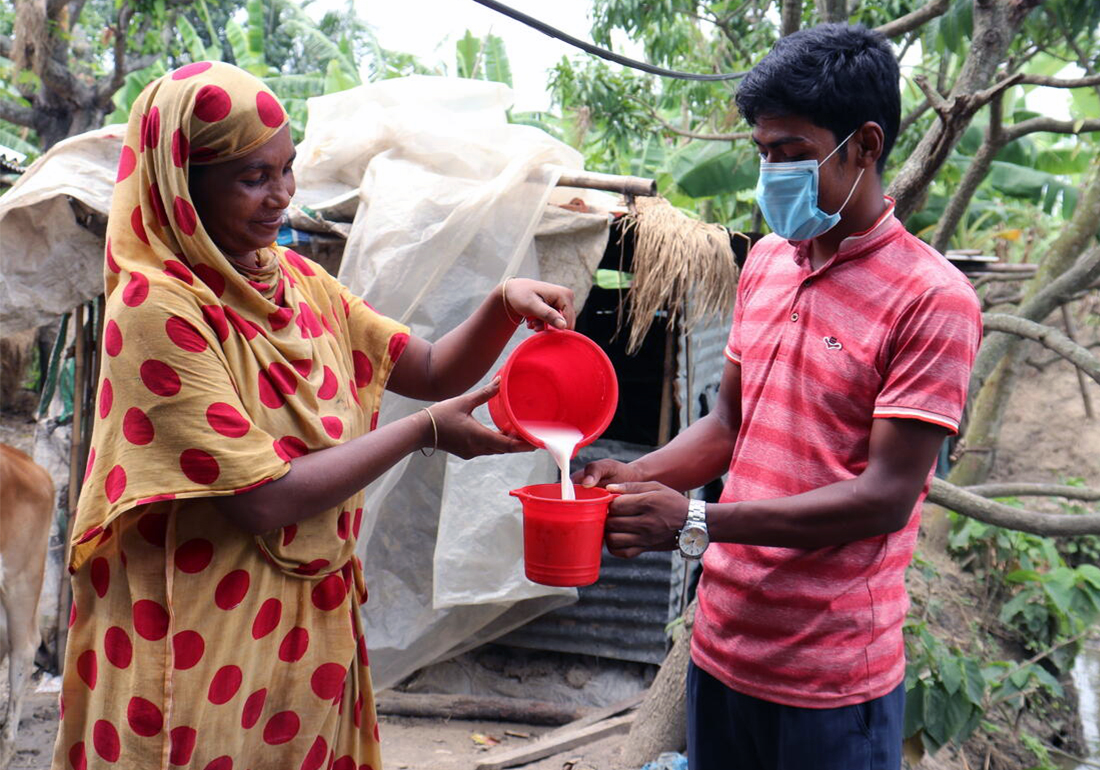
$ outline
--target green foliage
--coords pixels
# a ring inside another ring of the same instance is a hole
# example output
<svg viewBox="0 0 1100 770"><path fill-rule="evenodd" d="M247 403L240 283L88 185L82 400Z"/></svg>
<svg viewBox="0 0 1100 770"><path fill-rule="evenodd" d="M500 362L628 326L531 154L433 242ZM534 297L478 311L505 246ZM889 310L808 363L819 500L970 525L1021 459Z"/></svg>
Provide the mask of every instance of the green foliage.
<svg viewBox="0 0 1100 770"><path fill-rule="evenodd" d="M906 624L907 654L905 722L903 731L906 738L919 734L926 751L933 754L950 741L963 742L981 722L991 686L980 659L949 648L928 630L926 623L911 620Z"/></svg>
<svg viewBox="0 0 1100 770"><path fill-rule="evenodd" d="M105 120L105 124L120 123L126 123L132 106L147 85L167 72L163 59L158 59L152 64L142 69L132 71L126 75L123 87L114 93L113 100L116 108Z"/></svg>
<svg viewBox="0 0 1100 770"><path fill-rule="evenodd" d="M512 76L510 62L502 39L495 35L489 34L483 39L475 37L468 29L464 36L456 42L456 73L459 77L497 82L512 86Z"/></svg>
<svg viewBox="0 0 1100 770"><path fill-rule="evenodd" d="M1084 564L1076 568L1066 567L1059 556L1058 565L1046 570L1026 569L1016 570L1007 574L1004 579L1007 585L1017 587L1014 595L1001 609L999 620L1018 631L1026 648L1032 651L1052 650L1049 658L1059 672L1068 671L1077 649L1068 647L1054 648L1072 638L1079 636L1100 618L1100 568L1090 564Z"/></svg>
<svg viewBox="0 0 1100 770"><path fill-rule="evenodd" d="M990 659L980 634L974 633L966 650L950 647L934 636L923 619L911 619L905 626L908 658L905 737L919 734L926 751L934 752L950 741L961 742L980 725L992 729L985 721L995 709L1004 712L1012 723L1019 712L1041 708L1044 699L1065 697L1058 676L1069 672L1083 635L1100 620L1100 567L1080 556L1097 552L1096 537L1052 539L984 524L973 519L951 514L952 527L948 542L948 552L974 574L987 593L980 603L997 608L998 629L987 628L987 633L1011 639L1031 656L1024 663ZM926 580L934 574L930 565L917 558L913 566L924 571ZM1030 744L1042 763L1041 743L1032 740ZM1083 506L1064 504L1063 509L1084 512ZM1019 500L1001 499L1004 504L1020 506ZM1067 564L1067 555L1079 560ZM1069 483L1083 484L1076 478Z"/></svg>

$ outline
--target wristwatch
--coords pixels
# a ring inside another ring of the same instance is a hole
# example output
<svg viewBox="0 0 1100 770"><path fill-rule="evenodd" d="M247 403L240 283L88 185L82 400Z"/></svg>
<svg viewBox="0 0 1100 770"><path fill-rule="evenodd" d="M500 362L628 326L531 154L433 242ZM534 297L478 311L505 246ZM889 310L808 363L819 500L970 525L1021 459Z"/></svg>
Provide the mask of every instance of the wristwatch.
<svg viewBox="0 0 1100 770"><path fill-rule="evenodd" d="M684 558L694 560L700 559L710 542L706 521L706 503L702 500L693 499L689 501L687 518L683 527L679 532L678 541L680 553Z"/></svg>

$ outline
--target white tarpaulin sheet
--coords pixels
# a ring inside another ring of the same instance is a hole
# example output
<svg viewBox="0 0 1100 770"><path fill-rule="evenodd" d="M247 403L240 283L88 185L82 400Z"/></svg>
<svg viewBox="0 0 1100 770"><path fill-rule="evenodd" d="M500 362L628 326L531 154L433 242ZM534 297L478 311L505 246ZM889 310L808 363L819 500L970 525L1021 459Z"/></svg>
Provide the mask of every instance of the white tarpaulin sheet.
<svg viewBox="0 0 1100 770"><path fill-rule="evenodd" d="M467 80L417 77L386 81L311 100L309 123L294 166L299 189L294 203L324 212L356 210L339 278L381 311L409 323L415 333L432 341L464 320L506 274L537 277L571 286L582 303L606 243L611 195L554 187L561 167L581 168L580 154L535 128L508 124L504 115L512 95L503 85ZM371 595L365 613L375 686L386 687L422 666L486 642L575 597L575 590L541 587L523 578L520 506L507 490L556 478L556 469L544 452L464 461L442 455L406 458L371 487L360 547ZM108 211L124 126L112 126L63 141L41 158L0 201L0 325L6 331L43 324L102 291L103 234L85 229L70 198L103 217ZM423 405L391 395L383 403L381 422L393 421ZM582 215L549 205L583 197L596 211ZM530 333L521 329L512 346Z"/></svg>
<svg viewBox="0 0 1100 770"><path fill-rule="evenodd" d="M535 231L553 240L554 222L539 228L562 167L581 168L579 153L533 127L507 124L504 113L511 96L502 85L466 80L415 78L406 92L391 80L310 102L310 128L298 151L305 164L347 163L367 158L359 189L359 205L341 264L340 280L383 312L410 324L414 333L431 341L462 322L507 274L535 277L552 272L555 280L569 281L582 301L607 241L607 213L573 216L582 250L536 250ZM485 641L575 597L573 589L552 589L532 583L523 576L521 515L518 501L507 494L511 488L555 479L556 468L545 453L462 460L451 457L411 457L394 468L368 491L371 533L364 562L373 593L366 614L374 677L384 686L423 665ZM422 407L420 403L392 397L383 403L381 422L393 421ZM349 134L363 149L349 152Z"/></svg>
<svg viewBox="0 0 1100 770"><path fill-rule="evenodd" d="M30 167L9 191L0 197L0 329L7 334L48 324L80 303L103 293L104 236L84 228L73 209L70 198L105 217L108 213L125 126L113 125L64 140L53 147Z"/></svg>

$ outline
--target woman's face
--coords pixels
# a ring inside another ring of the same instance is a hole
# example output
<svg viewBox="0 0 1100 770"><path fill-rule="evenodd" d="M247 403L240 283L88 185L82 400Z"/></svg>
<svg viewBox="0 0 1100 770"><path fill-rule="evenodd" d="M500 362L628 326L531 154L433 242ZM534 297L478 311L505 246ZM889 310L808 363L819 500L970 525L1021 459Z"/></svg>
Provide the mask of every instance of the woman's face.
<svg viewBox="0 0 1100 770"><path fill-rule="evenodd" d="M190 167L189 188L198 217L216 245L229 256L245 256L274 242L282 221L282 216L296 189L291 163L296 155L288 125L274 135L268 142L245 156L219 164Z"/></svg>

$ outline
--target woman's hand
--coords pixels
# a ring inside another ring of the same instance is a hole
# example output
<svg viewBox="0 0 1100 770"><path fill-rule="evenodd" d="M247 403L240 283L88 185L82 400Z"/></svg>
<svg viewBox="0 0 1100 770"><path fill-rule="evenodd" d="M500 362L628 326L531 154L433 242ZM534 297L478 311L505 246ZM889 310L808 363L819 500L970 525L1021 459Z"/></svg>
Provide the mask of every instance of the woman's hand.
<svg viewBox="0 0 1100 770"><path fill-rule="evenodd" d="M437 403L430 408L431 415L434 419L437 441L435 445L438 449L465 459L486 455L533 451L535 447L521 439L508 436L488 428L472 417L473 410L493 397L499 391L500 379L494 379L489 385L463 395ZM429 425L428 442L432 441Z"/></svg>
<svg viewBox="0 0 1100 770"><path fill-rule="evenodd" d="M508 314L513 320L518 317L526 320L529 328L536 330L542 330L548 326L559 329L571 329L575 327L576 314L574 306L574 294L572 290L558 285L522 278L510 278L505 281L501 294Z"/></svg>

